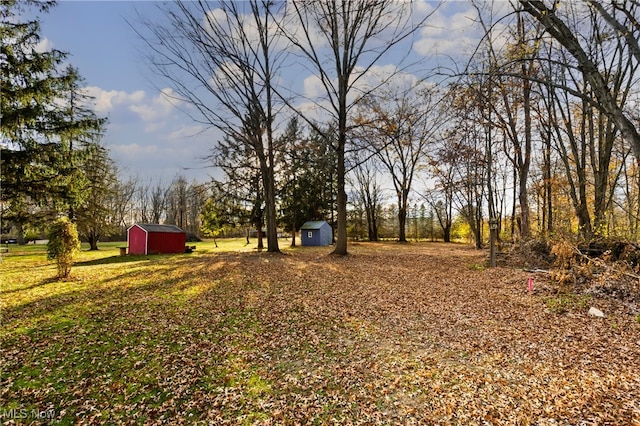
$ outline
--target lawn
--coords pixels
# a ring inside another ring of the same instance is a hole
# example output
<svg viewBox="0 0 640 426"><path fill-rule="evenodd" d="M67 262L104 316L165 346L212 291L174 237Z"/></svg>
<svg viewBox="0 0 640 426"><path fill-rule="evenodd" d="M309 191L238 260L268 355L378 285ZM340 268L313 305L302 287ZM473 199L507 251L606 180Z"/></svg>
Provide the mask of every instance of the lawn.
<svg viewBox="0 0 640 426"><path fill-rule="evenodd" d="M118 257L118 244L103 245L99 252L82 251L68 281L55 280L56 266L47 260L42 246L13 247L0 263L2 308L0 417L4 423L121 424L543 424L640 424L640 322L624 303L608 299L551 293L544 274L534 275L535 293L527 293L528 274L516 268L485 268L487 253L461 245L436 243L353 243L348 257L329 256L330 248L287 248L282 255L255 252L241 241L220 241L217 249L212 242L198 243L194 254ZM604 310L606 319L587 315L591 305Z"/></svg>

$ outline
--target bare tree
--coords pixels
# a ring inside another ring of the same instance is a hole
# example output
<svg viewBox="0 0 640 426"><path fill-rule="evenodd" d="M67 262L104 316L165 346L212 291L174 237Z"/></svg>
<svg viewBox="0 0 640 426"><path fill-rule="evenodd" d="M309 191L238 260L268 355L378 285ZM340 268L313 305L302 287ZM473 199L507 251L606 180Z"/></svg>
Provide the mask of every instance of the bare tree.
<svg viewBox="0 0 640 426"><path fill-rule="evenodd" d="M163 11L169 23L163 26L154 21L144 21L148 34L140 34L150 49L149 61L151 68L170 83L174 90L172 97L178 102L185 102L191 107L187 111L195 121L221 130L225 135L246 145L258 159L265 196L268 251L278 252L274 170L275 166L274 125L276 107L273 89L278 70L284 57L285 49L278 47L278 24L272 21L278 16L278 3L267 0L250 0L246 2L221 1L211 4L205 0L171 2L164 7Z"/></svg>
<svg viewBox="0 0 640 426"><path fill-rule="evenodd" d="M351 185L354 187L357 200L364 208L367 224L368 237L369 241L378 241L379 237L378 226L378 214L383 198L382 189L378 177L378 171L374 159L370 158L368 161L357 159L357 164L353 171L355 178Z"/></svg>
<svg viewBox="0 0 640 426"><path fill-rule="evenodd" d="M208 191L207 186L194 180L189 186L187 195L188 197L188 231L197 236L201 236L201 227L202 223L201 218L201 214L205 203L208 198Z"/></svg>
<svg viewBox="0 0 640 426"><path fill-rule="evenodd" d="M136 216L138 222L143 223L150 223L150 195L151 181L144 183L140 183L137 187L135 193L135 197L138 211Z"/></svg>
<svg viewBox="0 0 640 426"><path fill-rule="evenodd" d="M169 190L167 194L167 214L166 221L167 223L176 225L185 230L187 223L187 202L188 182L184 176L177 176L172 182Z"/></svg>
<svg viewBox="0 0 640 426"><path fill-rule="evenodd" d="M624 140L631 145L636 159L640 165L640 134L635 124L625 111L625 100L617 98L611 89L611 83L606 80L594 58L589 55L586 49L580 42L576 34L563 19L558 12L559 2L554 2L553 7L547 7L543 1L525 0L520 0L523 9L541 23L549 34L562 45L577 62L577 66L583 75L585 80L590 86L591 92L582 93L582 96L605 114L609 116L619 129ZM628 29L623 33L623 40L626 40L629 51L640 63L637 47L638 35L640 31L638 23L638 15L640 8L637 1L625 2L629 8L623 8L623 17L618 18L613 16L604 6L596 8L610 25L615 22L612 28L615 33L621 28ZM611 0L610 5L614 9L618 9L617 2ZM588 1L594 7L595 1Z"/></svg>
<svg viewBox="0 0 640 426"><path fill-rule="evenodd" d="M559 43L549 40L544 49L546 57L540 57L538 62L546 82L539 82L540 91L547 93L541 100L544 104L539 119L542 127L546 129L542 134L543 143L548 147L553 143L566 172L567 188L579 225L579 234L587 239L606 231L606 218L615 194L617 182L626 163L615 158L613 149L620 136L619 130L612 117L596 105L593 100L598 98L591 83L585 80L584 71L579 67L574 66L577 61L573 54L566 49L559 48ZM583 46L583 52L590 61L598 65L599 77L607 86L610 93L620 105L625 105L632 94L637 81L634 77L638 68L638 62L630 53L623 34L618 36L611 32L607 19L601 16L601 12L608 13L601 4L593 8L582 7L578 4L575 8L566 11L566 21L579 23L580 27L574 27L573 33L579 33ZM545 159L547 170L550 166L550 159ZM545 176L550 190L550 175ZM551 210L547 220L551 223ZM552 196L546 195L547 203Z"/></svg>
<svg viewBox="0 0 640 426"><path fill-rule="evenodd" d="M334 254L347 255L347 196L345 186L345 156L349 127L349 116L352 109L360 101L362 92L356 93L362 85L363 79L386 53L416 32L427 18L417 19L411 14L413 4L391 0L313 0L309 1L295 0L291 2L292 18L281 28L302 57L309 62L309 66L319 80L324 91L323 102L316 100L318 106L331 116L336 126L336 139L333 147L337 155L337 237ZM304 120L321 131L311 117L300 114Z"/></svg>
<svg viewBox="0 0 640 426"><path fill-rule="evenodd" d="M150 215L151 223L159 224L162 218L165 213L167 199L168 189L164 188L163 184L158 180L155 185L151 190L150 199Z"/></svg>
<svg viewBox="0 0 640 426"><path fill-rule="evenodd" d="M127 227L133 224L133 200L138 182L137 178L131 177L124 181L119 181L117 182L113 191L114 197L110 200L111 204L108 209L113 212L112 221L112 226L119 230L121 235L125 236Z"/></svg>
<svg viewBox="0 0 640 426"><path fill-rule="evenodd" d="M453 226L453 199L454 191L452 187L454 182L451 182L453 167L446 166L446 167L438 171L437 182L435 188L426 190L419 195L430 205L430 214L436 217L443 232L443 238L444 242L451 242L451 230ZM434 241L433 232L433 224L431 218L430 228L431 240Z"/></svg>
<svg viewBox="0 0 640 426"><path fill-rule="evenodd" d="M615 32L626 41L626 47L630 55L635 57L637 62L640 62L640 45L638 41L640 34L640 21L637 16L638 10L640 4L637 0L625 1L611 1L609 4L609 9L599 1L593 0L586 0L589 5L598 12ZM620 14L624 15L621 18Z"/></svg>
<svg viewBox="0 0 640 426"><path fill-rule="evenodd" d="M363 116L358 118L358 122L364 117L364 123L357 133L365 148L377 157L391 178L397 198L399 231L398 238L400 242L406 242L406 223L409 206L409 197L417 171L427 154L428 147L436 139L444 117L438 110L439 94L435 86L419 85L408 89L398 86L383 90L363 104L362 112Z"/></svg>

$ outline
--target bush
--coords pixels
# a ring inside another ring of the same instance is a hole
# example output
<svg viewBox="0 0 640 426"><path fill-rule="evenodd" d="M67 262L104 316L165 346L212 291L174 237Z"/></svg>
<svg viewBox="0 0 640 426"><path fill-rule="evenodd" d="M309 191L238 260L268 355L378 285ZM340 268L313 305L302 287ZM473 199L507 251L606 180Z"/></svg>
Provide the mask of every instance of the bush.
<svg viewBox="0 0 640 426"><path fill-rule="evenodd" d="M577 250L572 243L565 239L561 239L553 243L552 247L551 252L555 257L555 265L562 269L569 269L577 263L576 256Z"/></svg>
<svg viewBox="0 0 640 426"><path fill-rule="evenodd" d="M53 223L48 238L47 249L48 259L52 260L56 259L58 270L58 278L66 278L69 276L73 262L73 258L80 248L80 242L77 231L76 225L67 218L62 218Z"/></svg>

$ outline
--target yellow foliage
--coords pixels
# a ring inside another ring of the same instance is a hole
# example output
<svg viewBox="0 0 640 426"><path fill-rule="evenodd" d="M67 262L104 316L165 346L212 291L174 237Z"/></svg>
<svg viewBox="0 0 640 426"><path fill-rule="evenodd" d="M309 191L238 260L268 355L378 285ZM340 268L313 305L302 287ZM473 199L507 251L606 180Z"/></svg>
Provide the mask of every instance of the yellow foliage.
<svg viewBox="0 0 640 426"><path fill-rule="evenodd" d="M566 269L570 268L574 262L574 257L575 249L573 245L567 241L563 239L553 243L551 250L551 254L556 257L555 264L560 267Z"/></svg>

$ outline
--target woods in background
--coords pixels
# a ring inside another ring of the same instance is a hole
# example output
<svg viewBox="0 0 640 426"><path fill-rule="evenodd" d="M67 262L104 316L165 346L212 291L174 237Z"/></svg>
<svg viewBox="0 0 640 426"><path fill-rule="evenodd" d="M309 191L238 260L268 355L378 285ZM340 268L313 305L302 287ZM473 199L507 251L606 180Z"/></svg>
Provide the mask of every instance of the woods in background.
<svg viewBox="0 0 640 426"><path fill-rule="evenodd" d="M24 241L44 234L48 220L64 214L77 224L79 233L95 250L99 240L122 237L127 227L136 222L176 224L195 236L256 235L269 251L279 251L278 235L295 232L307 220L327 220L337 231L336 253L347 253L347 239L470 240L480 249L486 242L488 220L496 218L503 243L569 236L585 241L602 238L640 240L640 179L639 4L636 0L574 3L519 1L511 6L472 1L484 34L471 58L454 73L428 72L423 68L379 67L382 61L429 20L430 14L416 15L416 4L326 1L283 4L255 0L244 3L176 2L165 9L182 34L148 21L139 34L148 43L150 66L174 87L174 95L193 107L194 119L221 130L224 136L203 153L213 170L210 182L189 182L183 177L125 177L100 143L107 122L92 112L91 101L82 94L79 71L64 66L64 51L37 52L31 48L39 41L39 21L19 22L15 11L30 3L3 2L2 99L2 233ZM326 92L312 100L284 90L283 67L303 61ZM315 31L324 36L324 43L314 41ZM51 4L32 2L45 11ZM329 56L342 62L327 66ZM187 84L196 81L201 91Z"/></svg>

